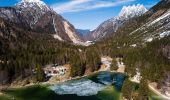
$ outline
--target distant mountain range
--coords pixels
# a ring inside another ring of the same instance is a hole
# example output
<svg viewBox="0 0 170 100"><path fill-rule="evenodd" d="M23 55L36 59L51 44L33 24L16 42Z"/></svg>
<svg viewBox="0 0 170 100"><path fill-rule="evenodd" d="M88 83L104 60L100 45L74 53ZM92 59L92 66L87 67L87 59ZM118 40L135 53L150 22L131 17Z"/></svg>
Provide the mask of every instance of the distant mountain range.
<svg viewBox="0 0 170 100"><path fill-rule="evenodd" d="M80 34L81 36L85 36L91 32L90 29L83 29L85 30L81 29L76 29L76 32Z"/></svg>
<svg viewBox="0 0 170 100"><path fill-rule="evenodd" d="M122 38L131 38L131 42L136 41L136 45L139 40L144 42L151 41L156 38L161 38L170 34L169 29L169 16L170 18L169 9L169 0L164 0L159 3L149 10L147 10L144 6L139 4L137 5L128 6L124 6L118 15L118 16L112 18L100 24L95 30L91 31L89 30L75 29L73 25L71 24L42 1L38 0L22 0L13 7L1 7L0 10L0 18L7 23L11 23L13 25L17 28L23 29L34 32L38 34L47 34L53 38L54 38L60 41L63 41L80 45L86 45L85 41L100 41L105 38L111 37ZM5 34L1 34L2 38ZM13 34L13 36L17 36L17 34ZM133 45L135 42L130 44ZM127 33L129 35L126 37Z"/></svg>
<svg viewBox="0 0 170 100"><path fill-rule="evenodd" d="M91 31L87 29L76 29L76 31L79 36L84 42L87 41L91 33Z"/></svg>

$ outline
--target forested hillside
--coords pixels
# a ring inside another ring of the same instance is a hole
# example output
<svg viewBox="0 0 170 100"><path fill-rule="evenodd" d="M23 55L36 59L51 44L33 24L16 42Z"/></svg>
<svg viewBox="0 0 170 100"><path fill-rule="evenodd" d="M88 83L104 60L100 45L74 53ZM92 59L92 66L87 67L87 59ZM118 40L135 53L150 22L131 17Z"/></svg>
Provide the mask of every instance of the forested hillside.
<svg viewBox="0 0 170 100"><path fill-rule="evenodd" d="M23 79L29 77L33 77L34 79L37 73L41 75L40 79L35 79L38 81L43 81L43 77L44 77L41 69L42 67L48 64L56 64L56 63L60 65L63 64L67 64L67 63L72 65L72 76L84 75L86 69L90 67L92 72L98 69L100 62L100 58L97 51L98 50L94 51L86 50L84 47L78 46L73 45L68 43L59 41L55 39L51 36L47 34L41 34L30 31L26 31L20 28L19 28L11 23L7 22L2 19L0 21L0 54L1 52L0 61L0 69L1 73L5 73L0 75L0 82L3 83L10 83L16 79L18 78L22 80ZM91 53L86 53L89 52Z"/></svg>

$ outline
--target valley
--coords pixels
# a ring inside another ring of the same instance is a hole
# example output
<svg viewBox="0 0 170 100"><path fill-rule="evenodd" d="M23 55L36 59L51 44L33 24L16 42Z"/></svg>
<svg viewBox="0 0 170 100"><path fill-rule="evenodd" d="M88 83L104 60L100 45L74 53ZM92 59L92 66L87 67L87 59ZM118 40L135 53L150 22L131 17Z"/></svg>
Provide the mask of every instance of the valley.
<svg viewBox="0 0 170 100"><path fill-rule="evenodd" d="M142 4L136 4L125 6L121 6L121 10L118 14L102 23L94 30L84 29L78 29L61 15L56 12L56 8L52 8L43 1L41 0L21 0L13 6L5 7L0 7L0 100L71 100L69 99L78 100L141 100L170 100L170 20L170 0L162 0L148 9ZM73 0L71 5L84 2L83 0ZM59 10L64 7L69 5L63 5ZM93 1L85 1L89 3ZM75 14L77 12L73 10ZM103 3L103 1L98 3Z"/></svg>

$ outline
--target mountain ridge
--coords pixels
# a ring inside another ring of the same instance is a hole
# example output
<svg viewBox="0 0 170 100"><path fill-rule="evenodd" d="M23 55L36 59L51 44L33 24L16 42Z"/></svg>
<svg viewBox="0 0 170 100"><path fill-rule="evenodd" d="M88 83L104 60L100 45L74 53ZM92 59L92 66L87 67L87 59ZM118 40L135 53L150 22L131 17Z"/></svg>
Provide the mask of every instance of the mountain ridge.
<svg viewBox="0 0 170 100"><path fill-rule="evenodd" d="M135 17L140 16L146 12L148 10L142 5L138 4L136 5L128 6L124 6L118 15L119 16L117 16L105 21L101 24L94 30L92 30L94 31L90 33L90 39L88 40L99 40L103 38L104 37L106 37L104 36L113 32L116 32L119 27L126 21L130 19Z"/></svg>
<svg viewBox="0 0 170 100"><path fill-rule="evenodd" d="M6 7L0 8L0 17L6 19L4 20L9 20L17 25L21 27L25 27L26 29L34 31L38 33L46 33L61 41L71 42L75 44L79 44L79 41L81 44L81 40L77 34L75 30L74 26L67 21L61 16L59 15L52 9L42 1L38 0L22 0L13 7Z"/></svg>

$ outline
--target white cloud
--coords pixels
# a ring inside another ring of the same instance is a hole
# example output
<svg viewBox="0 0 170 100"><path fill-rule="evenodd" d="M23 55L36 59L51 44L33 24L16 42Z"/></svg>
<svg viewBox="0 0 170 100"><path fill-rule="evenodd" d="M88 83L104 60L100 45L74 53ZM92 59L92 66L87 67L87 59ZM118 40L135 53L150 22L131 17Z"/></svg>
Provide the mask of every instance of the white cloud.
<svg viewBox="0 0 170 100"><path fill-rule="evenodd" d="M56 4L52 5L52 7L56 12L61 13L66 12L70 12L72 10L77 9L77 7L78 5L92 1L93 0L73 0L67 3L62 4L60 5L61 4Z"/></svg>
<svg viewBox="0 0 170 100"><path fill-rule="evenodd" d="M125 3L134 1L136 0L115 0L117 1L109 0L72 0L68 2L63 4L56 4L52 5L52 8L58 13L74 12L84 11L91 10L99 8L103 8L110 7L118 6Z"/></svg>

